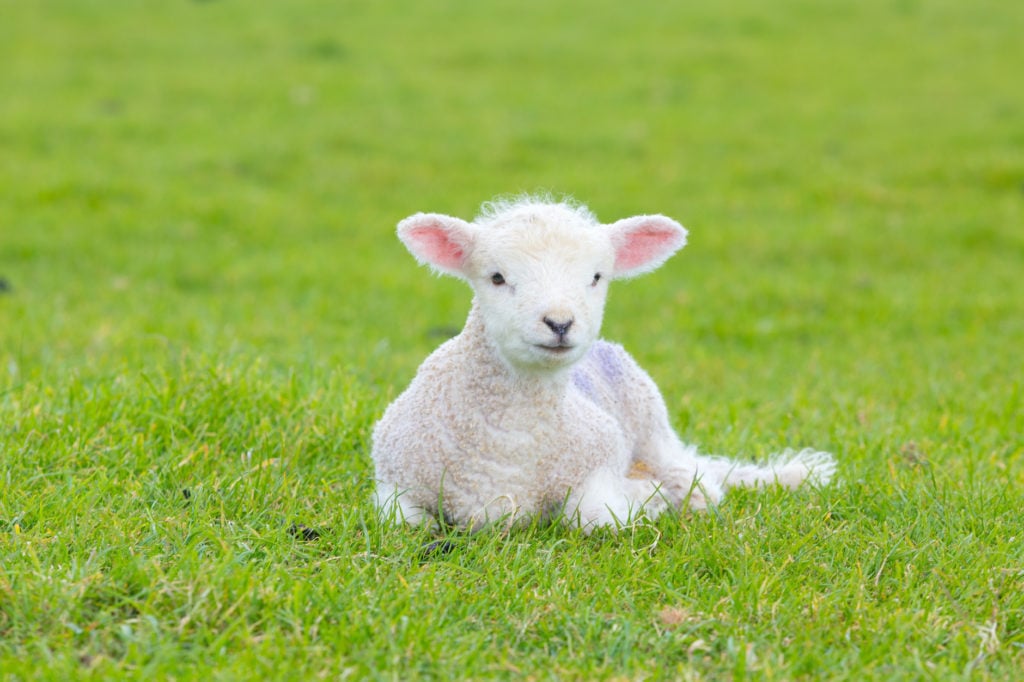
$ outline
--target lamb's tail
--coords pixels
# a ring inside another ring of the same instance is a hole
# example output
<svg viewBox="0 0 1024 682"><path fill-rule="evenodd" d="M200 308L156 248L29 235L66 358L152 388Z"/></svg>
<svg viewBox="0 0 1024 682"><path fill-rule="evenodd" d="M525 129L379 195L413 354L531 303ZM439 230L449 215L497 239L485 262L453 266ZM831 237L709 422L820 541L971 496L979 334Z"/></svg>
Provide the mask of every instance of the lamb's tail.
<svg viewBox="0 0 1024 682"><path fill-rule="evenodd" d="M835 460L831 454L811 449L805 449L800 451L787 450L771 459L767 464L740 463L727 458L715 457L701 457L698 464L698 470L725 488L736 487L753 487L765 485L779 484L793 490L805 482L820 486L827 484L835 473L836 467Z"/></svg>

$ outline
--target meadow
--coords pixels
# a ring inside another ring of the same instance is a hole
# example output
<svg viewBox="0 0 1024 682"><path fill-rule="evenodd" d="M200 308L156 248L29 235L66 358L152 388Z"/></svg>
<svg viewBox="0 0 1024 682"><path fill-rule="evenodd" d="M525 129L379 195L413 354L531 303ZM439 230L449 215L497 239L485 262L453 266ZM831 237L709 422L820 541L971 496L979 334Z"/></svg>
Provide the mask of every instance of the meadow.
<svg viewBox="0 0 1024 682"><path fill-rule="evenodd" d="M1015 679L1024 673L1024 411L1021 374L1024 333L1024 65L1024 4L999 1L908 0L736 2L311 2L0 1L0 680L59 679L832 679L836 680ZM623 343L660 384L680 436L710 452L757 459L790 446L829 449L841 462L835 486L789 494L774 489L731 493L712 513L677 515L589 536L558 526L444 536L380 523L371 504L371 426L430 350L460 328L469 305L468 289L418 267L393 234L397 221L420 210L472 217L485 199L526 190L571 194L606 221L640 213L664 213L688 226L691 243L659 272L612 288L603 335Z"/></svg>

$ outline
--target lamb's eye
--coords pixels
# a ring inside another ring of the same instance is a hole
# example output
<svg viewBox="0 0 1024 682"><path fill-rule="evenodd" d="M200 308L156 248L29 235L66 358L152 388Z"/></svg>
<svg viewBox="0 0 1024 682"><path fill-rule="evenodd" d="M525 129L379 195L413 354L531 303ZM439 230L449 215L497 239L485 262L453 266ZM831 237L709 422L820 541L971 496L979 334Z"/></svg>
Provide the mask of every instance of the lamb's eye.
<svg viewBox="0 0 1024 682"><path fill-rule="evenodd" d="M491 277L491 282L496 286L500 286L505 284L505 279L501 273L494 273Z"/></svg>
<svg viewBox="0 0 1024 682"><path fill-rule="evenodd" d="M595 273L591 284L592 286L596 286L600 280L602 276L600 273Z"/></svg>

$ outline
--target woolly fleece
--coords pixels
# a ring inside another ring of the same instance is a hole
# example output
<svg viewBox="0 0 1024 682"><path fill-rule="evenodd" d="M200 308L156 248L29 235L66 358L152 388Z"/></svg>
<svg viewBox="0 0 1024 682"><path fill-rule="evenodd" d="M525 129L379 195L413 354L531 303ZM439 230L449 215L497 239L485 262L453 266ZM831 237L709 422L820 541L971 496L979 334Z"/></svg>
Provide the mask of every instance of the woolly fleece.
<svg viewBox="0 0 1024 682"><path fill-rule="evenodd" d="M510 523L525 518L560 518L588 530L602 526L614 527L642 514L653 518L667 509L703 508L718 501L727 487L778 483L793 489L806 480L825 485L834 473L835 463L830 454L810 450L787 452L765 465L743 464L725 458L704 456L678 439L657 386L620 345L598 340L608 281L652 271L686 243L686 230L665 216L638 216L602 226L585 207L571 202L526 197L487 205L474 223L436 214L418 214L399 223L399 236L416 258L439 272L465 279L476 292L464 330L427 357L409 387L392 403L374 429L373 440L377 504L384 515L415 525L439 520L475 530L494 522Z"/></svg>

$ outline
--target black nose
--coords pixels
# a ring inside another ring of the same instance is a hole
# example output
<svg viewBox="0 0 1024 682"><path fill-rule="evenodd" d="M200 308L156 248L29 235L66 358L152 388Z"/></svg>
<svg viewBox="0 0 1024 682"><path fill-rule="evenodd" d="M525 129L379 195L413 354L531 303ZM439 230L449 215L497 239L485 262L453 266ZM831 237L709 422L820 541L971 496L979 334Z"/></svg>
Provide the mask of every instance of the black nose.
<svg viewBox="0 0 1024 682"><path fill-rule="evenodd" d="M557 322L548 317L544 317L543 321L554 333L560 337L564 337L573 323L572 318L565 322Z"/></svg>

